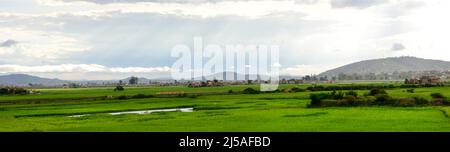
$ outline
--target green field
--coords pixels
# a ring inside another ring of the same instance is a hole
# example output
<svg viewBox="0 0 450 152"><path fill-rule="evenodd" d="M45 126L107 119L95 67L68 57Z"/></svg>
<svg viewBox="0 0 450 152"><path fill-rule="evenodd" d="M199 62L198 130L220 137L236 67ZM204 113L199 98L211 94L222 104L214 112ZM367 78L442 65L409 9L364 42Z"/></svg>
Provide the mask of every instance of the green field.
<svg viewBox="0 0 450 152"><path fill-rule="evenodd" d="M113 91L114 88L48 89L41 89L39 94L0 96L0 131L4 132L27 131L76 132L81 131L104 132L138 132L142 131L149 132L244 132L334 132L348 131L353 132L383 131L392 132L445 132L450 131L450 119L447 114L450 113L450 107L436 106L414 107L390 107L386 106L364 107L305 108L309 101L310 92L288 93L238 94L228 94L228 90L241 91L250 86L232 86L208 88L190 88L182 86L173 87L126 87L124 91ZM387 90L390 95L396 97L405 97L418 96L431 99L430 94L438 92L450 97L450 87L435 87L431 88L417 88L414 93L408 93L403 89L393 89ZM139 99L115 100L103 100L104 96L112 96L144 94L156 94L160 92L184 92L190 94L199 94L195 97L158 97ZM158 109L181 108L194 108L193 112L162 112L146 114L109 115L110 112ZM283 85L279 88L299 87L304 88L309 85ZM90 114L82 117L68 117L81 114ZM368 90L360 90L361 95Z"/></svg>

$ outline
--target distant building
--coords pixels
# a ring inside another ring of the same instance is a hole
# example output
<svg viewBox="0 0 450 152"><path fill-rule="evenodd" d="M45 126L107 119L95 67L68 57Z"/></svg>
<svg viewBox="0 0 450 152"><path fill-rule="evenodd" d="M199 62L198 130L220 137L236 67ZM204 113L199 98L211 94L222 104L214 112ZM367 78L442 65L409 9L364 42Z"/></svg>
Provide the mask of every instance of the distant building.
<svg viewBox="0 0 450 152"><path fill-rule="evenodd" d="M415 78L407 79L405 80L405 84L413 84L430 85L437 85L441 83L441 78L437 77L427 76L423 76L419 79Z"/></svg>

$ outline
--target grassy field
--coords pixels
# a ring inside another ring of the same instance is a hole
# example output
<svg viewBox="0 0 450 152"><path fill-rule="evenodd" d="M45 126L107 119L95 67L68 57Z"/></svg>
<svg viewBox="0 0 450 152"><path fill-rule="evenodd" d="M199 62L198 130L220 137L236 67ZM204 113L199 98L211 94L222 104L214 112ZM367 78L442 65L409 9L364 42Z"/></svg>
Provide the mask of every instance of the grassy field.
<svg viewBox="0 0 450 152"><path fill-rule="evenodd" d="M256 94L228 94L228 90L241 91L250 86L231 86L211 88L190 88L179 86L177 87L155 87L125 88L125 91L113 91L113 88L59 89L41 89L40 94L5 96L0 96L0 131L63 131L68 132L87 131L104 132L115 131L180 132L188 131L214 132L218 131L249 132L324 132L339 132L343 131L358 132L375 131L416 132L429 131L433 132L450 131L450 119L447 114L450 113L450 107L437 107L433 106L419 107L345 107L323 108L305 108L310 101L308 95L312 92ZM140 99L116 100L100 100L99 97L144 94L156 94L160 92L179 92L203 94L195 97L169 97L163 98L159 97ZM450 97L450 87L436 87L432 88L417 88L414 93L408 93L403 89L391 89L387 91L391 96L400 97L407 97L418 96L431 99L430 94L438 92ZM157 109L180 108L179 107L194 108L194 112L164 112L145 114L110 115L106 113L112 112ZM283 85L279 88L299 87L304 88L310 85ZM90 114L82 117L68 117L81 114ZM360 90L360 95L369 91Z"/></svg>

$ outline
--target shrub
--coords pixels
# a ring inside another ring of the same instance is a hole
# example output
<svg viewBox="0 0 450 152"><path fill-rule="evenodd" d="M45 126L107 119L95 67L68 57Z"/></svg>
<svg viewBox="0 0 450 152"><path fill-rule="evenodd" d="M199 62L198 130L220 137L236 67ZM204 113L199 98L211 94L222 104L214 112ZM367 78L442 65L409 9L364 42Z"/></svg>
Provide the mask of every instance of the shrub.
<svg viewBox="0 0 450 152"><path fill-rule="evenodd" d="M294 87L290 89L292 90L290 91L295 92L304 92L307 90L299 88L295 87Z"/></svg>
<svg viewBox="0 0 450 152"><path fill-rule="evenodd" d="M185 93L180 93L182 94L178 94L178 97L187 97L187 94Z"/></svg>
<svg viewBox="0 0 450 152"><path fill-rule="evenodd" d="M357 105L364 106L375 105L376 98L373 96L366 96L368 97L358 98L357 97L356 104Z"/></svg>
<svg viewBox="0 0 450 152"><path fill-rule="evenodd" d="M233 93L233 90L229 90L228 93L231 94Z"/></svg>
<svg viewBox="0 0 450 152"><path fill-rule="evenodd" d="M245 94L258 94L261 92L258 90L256 90L252 88L247 88L243 90L242 93Z"/></svg>
<svg viewBox="0 0 450 152"><path fill-rule="evenodd" d="M443 94L439 93L433 93L430 95L434 98L439 98L444 99L445 97Z"/></svg>
<svg viewBox="0 0 450 152"><path fill-rule="evenodd" d="M124 100L128 99L128 96L124 95L121 95L117 98L120 100Z"/></svg>
<svg viewBox="0 0 450 152"><path fill-rule="evenodd" d="M356 97L352 95L347 95L347 97L346 95L342 101L344 101L344 105L347 106L355 106L357 101L357 97Z"/></svg>
<svg viewBox="0 0 450 152"><path fill-rule="evenodd" d="M398 99L398 100L396 105L399 106L407 107L408 106L415 106L416 104L416 99L412 98L402 98Z"/></svg>
<svg viewBox="0 0 450 152"><path fill-rule="evenodd" d="M192 95L188 95L188 97L193 99L198 97L197 96L196 94L190 94Z"/></svg>
<svg viewBox="0 0 450 152"><path fill-rule="evenodd" d="M11 87L8 87L4 88L0 88L0 95L11 95L20 94L25 95L23 94L28 94L31 92L28 90L23 88Z"/></svg>
<svg viewBox="0 0 450 152"><path fill-rule="evenodd" d="M329 96L329 94L325 93L319 93L317 94L313 93L309 95L311 96L310 97L311 101L309 106L314 107L320 106L321 105L321 101L327 99Z"/></svg>
<svg viewBox="0 0 450 152"><path fill-rule="evenodd" d="M361 97L357 97L357 93L353 91L348 92L341 98L343 93L340 91L338 92L334 91L331 93L314 93L310 94L311 103L307 107L320 107L343 106L368 106L372 105L389 106L400 106L404 107L429 105L430 103L437 106L446 105L450 105L450 102L446 101L446 98L441 94L432 94L433 100L430 102L424 98L420 97L415 97L395 98L391 97L383 90L377 90L373 89L369 94L375 94L375 96L371 96L369 95Z"/></svg>
<svg viewBox="0 0 450 152"><path fill-rule="evenodd" d="M113 90L116 91L124 91L125 90L123 86L115 86L117 87Z"/></svg>
<svg viewBox="0 0 450 152"><path fill-rule="evenodd" d="M420 97L414 97L415 101L416 99L416 104L419 105L425 105L429 104L429 101L424 98Z"/></svg>
<svg viewBox="0 0 450 152"><path fill-rule="evenodd" d="M375 104L380 105L387 105L391 104L392 99L389 95L385 94L377 94L376 96L375 94L376 101L375 99Z"/></svg>
<svg viewBox="0 0 450 152"><path fill-rule="evenodd" d="M435 106L440 106L445 105L446 102L445 101L443 98L433 98L431 102L432 105Z"/></svg>
<svg viewBox="0 0 450 152"><path fill-rule="evenodd" d="M340 90L339 92L333 91L331 94L331 96L332 98L337 100L345 98L344 97L344 92L343 94Z"/></svg>
<svg viewBox="0 0 450 152"><path fill-rule="evenodd" d="M130 98L134 98L138 99L143 98L147 98L148 96L144 94L137 94L135 95L134 95Z"/></svg>
<svg viewBox="0 0 450 152"><path fill-rule="evenodd" d="M358 93L354 91L350 91L346 93L346 95L355 96L353 97L358 97Z"/></svg>
<svg viewBox="0 0 450 152"><path fill-rule="evenodd" d="M405 90L409 93L414 93L415 91L416 90L412 88L410 89Z"/></svg>
<svg viewBox="0 0 450 152"><path fill-rule="evenodd" d="M431 95L433 99L432 98L431 104L435 106L448 105L450 105L450 104L447 100L446 102L446 98L443 94L439 93L432 93Z"/></svg>
<svg viewBox="0 0 450 152"><path fill-rule="evenodd" d="M371 89L369 93L369 95L374 96L381 94L387 94L387 92L385 90L377 88L373 89Z"/></svg>
<svg viewBox="0 0 450 152"><path fill-rule="evenodd" d="M321 101L319 106L318 104L316 107L330 107L339 106L339 104L340 104L338 100L330 99L325 99Z"/></svg>

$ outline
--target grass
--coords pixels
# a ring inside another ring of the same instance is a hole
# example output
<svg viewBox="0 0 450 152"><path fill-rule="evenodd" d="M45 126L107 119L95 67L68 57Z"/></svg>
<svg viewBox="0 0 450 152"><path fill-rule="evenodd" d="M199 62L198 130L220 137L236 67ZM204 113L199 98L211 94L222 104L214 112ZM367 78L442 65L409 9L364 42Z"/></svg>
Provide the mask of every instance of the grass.
<svg viewBox="0 0 450 152"><path fill-rule="evenodd" d="M76 132L80 131L97 132L120 132L124 131L137 132L143 131L148 132L168 132L193 131L220 132L224 131L241 132L245 131L254 132L339 132L343 131L358 132L374 131L379 132L445 132L450 131L450 118L448 118L450 107L341 107L331 108L305 108L310 101L309 96L310 92L288 93L254 94L201 95L194 98L154 98L119 100L93 100L85 97L116 96L122 95L151 94L167 91L181 91L191 93L226 93L230 90L241 91L249 86L231 86L211 88L190 88L178 86L171 87L125 88L124 92L114 92L112 88L62 89L45 89L39 90L42 94L7 96L0 96L0 102L9 102L9 104L0 104L0 131L13 132L22 131ZM435 88L416 88L414 93L407 93L405 89L394 89L388 90L389 95L399 97L418 96L431 99L430 93L438 92L450 97L450 87L437 87ZM174 112L156 113L140 115L135 114L121 115L107 115L108 112L172 108L177 107L193 107L195 111L190 113ZM296 87L305 88L309 85L282 85L281 88ZM19 101L30 101L37 100L41 101L52 100L53 102L28 103ZM74 118L68 116L79 114L92 114L87 116ZM358 91L360 95L368 91ZM254 84L250 87L258 88Z"/></svg>

